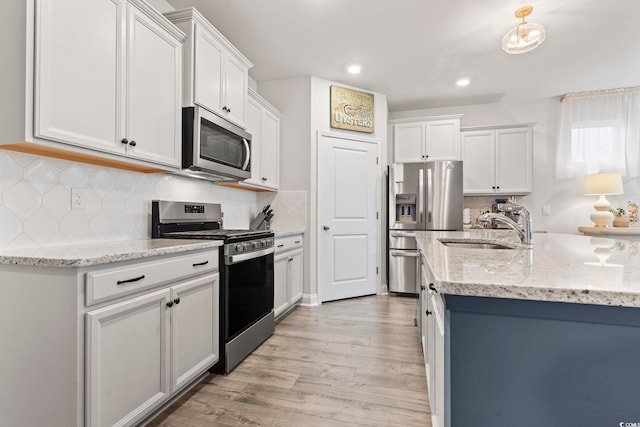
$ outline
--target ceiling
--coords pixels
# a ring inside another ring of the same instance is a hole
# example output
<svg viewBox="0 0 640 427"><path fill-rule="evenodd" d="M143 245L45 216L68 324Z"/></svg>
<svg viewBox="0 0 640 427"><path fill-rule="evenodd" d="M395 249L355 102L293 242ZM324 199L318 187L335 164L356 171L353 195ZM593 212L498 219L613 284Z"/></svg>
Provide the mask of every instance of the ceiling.
<svg viewBox="0 0 640 427"><path fill-rule="evenodd" d="M640 20L640 2L633 0L521 0L216 0L166 0L177 9L194 6L208 18L254 65L249 74L257 82L311 75L387 95L390 112L511 100L527 100L552 97L570 92L640 86L640 38L637 24ZM500 44L503 35L519 22L514 16L515 9L526 4L534 5L534 10L528 21L545 25L548 37L541 46L529 53L514 55L503 53ZM346 67L353 63L361 64L362 72L357 77L347 73ZM471 85L461 88L454 83L460 77L470 78Z"/></svg>

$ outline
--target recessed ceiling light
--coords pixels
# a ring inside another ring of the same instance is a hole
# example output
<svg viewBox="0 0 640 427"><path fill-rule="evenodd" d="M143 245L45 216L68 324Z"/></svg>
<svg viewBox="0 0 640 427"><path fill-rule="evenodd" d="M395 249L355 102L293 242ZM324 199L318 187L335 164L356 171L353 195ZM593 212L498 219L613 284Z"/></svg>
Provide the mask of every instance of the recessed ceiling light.
<svg viewBox="0 0 640 427"><path fill-rule="evenodd" d="M361 71L361 67L358 65L350 65L349 67L348 65L347 71L351 74L359 74Z"/></svg>
<svg viewBox="0 0 640 427"><path fill-rule="evenodd" d="M456 85L462 87L467 86L470 84L470 80L466 78L462 78L456 81Z"/></svg>

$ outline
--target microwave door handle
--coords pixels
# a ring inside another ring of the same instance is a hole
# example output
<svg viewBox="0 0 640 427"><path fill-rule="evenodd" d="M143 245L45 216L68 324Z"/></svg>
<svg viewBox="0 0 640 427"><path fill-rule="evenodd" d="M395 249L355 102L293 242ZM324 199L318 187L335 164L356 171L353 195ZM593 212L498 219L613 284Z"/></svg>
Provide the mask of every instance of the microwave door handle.
<svg viewBox="0 0 640 427"><path fill-rule="evenodd" d="M242 170L247 170L247 168L249 164L251 156L250 146L248 142L245 138L243 138L243 142L245 145L245 146L247 153L247 157L242 167Z"/></svg>

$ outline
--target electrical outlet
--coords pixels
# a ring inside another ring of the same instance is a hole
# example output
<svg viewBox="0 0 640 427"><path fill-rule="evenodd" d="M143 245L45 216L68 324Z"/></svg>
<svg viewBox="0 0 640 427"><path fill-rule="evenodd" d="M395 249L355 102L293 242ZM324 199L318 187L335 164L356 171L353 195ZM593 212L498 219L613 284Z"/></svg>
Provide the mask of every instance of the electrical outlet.
<svg viewBox="0 0 640 427"><path fill-rule="evenodd" d="M71 191L71 210L82 210L86 209L86 204L87 202L86 197L86 193L84 189L72 188Z"/></svg>

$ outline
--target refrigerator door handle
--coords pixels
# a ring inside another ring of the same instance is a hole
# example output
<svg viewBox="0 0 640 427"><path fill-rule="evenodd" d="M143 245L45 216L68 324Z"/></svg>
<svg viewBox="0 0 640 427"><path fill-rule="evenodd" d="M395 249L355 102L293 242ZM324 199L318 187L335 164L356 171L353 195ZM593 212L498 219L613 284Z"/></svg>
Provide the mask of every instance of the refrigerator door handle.
<svg viewBox="0 0 640 427"><path fill-rule="evenodd" d="M399 250L390 250L390 255L394 257L408 257L417 258L421 255L419 253L415 251Z"/></svg>
<svg viewBox="0 0 640 427"><path fill-rule="evenodd" d="M418 200L417 205L418 203L419 224L424 226L423 199L422 201L424 190L424 171L421 167L419 170L419 181Z"/></svg>
<svg viewBox="0 0 640 427"><path fill-rule="evenodd" d="M411 231L391 231L390 234L391 237L415 237L415 232Z"/></svg>
<svg viewBox="0 0 640 427"><path fill-rule="evenodd" d="M428 168L427 171L427 223L430 224L432 223L433 195L432 173L432 169Z"/></svg>

